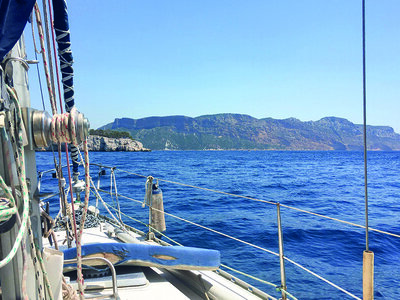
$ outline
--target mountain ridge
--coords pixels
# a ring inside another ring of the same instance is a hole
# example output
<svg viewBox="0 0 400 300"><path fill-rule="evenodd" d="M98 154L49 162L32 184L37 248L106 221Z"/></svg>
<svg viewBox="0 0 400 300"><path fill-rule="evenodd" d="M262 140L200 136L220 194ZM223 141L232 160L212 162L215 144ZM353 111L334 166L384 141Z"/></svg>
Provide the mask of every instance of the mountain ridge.
<svg viewBox="0 0 400 300"><path fill-rule="evenodd" d="M223 114L204 115L193 118L181 115L159 117L155 116L140 119L124 118L116 118L113 122L98 128L129 131L134 139L140 140L146 148L157 150L180 150L239 149L282 150L363 150L363 125L355 124L346 119L337 117L325 117L317 121L302 121L296 118L276 119L268 117L259 119L243 114L221 113ZM400 134L395 133L392 127L386 126L375 126L367 125L368 145L369 150L400 150Z"/></svg>

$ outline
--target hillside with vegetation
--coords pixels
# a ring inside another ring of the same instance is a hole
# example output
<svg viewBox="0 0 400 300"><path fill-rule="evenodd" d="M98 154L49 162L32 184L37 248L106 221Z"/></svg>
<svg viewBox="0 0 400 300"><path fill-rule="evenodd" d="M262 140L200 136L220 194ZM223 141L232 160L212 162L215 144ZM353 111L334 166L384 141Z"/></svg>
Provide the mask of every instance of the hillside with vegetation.
<svg viewBox="0 0 400 300"><path fill-rule="evenodd" d="M108 130L96 129L90 129L89 131L89 135L94 135L103 137L114 138L118 139L121 138L126 138L133 139L130 133L126 131L113 130L107 129Z"/></svg>
<svg viewBox="0 0 400 300"><path fill-rule="evenodd" d="M141 119L119 118L108 124L99 128L104 131L113 130L128 132L133 138L142 142L145 147L154 150L176 150L239 149L282 150L353 150L357 151L363 149L363 133L362 125L355 124L343 118L327 117L320 120L303 122L295 118L283 119L264 118L260 119L241 114L218 114L214 115L205 115L194 118L183 116L150 117ZM368 142L368 150L400 150L400 135L394 132L393 128L386 126L367 126Z"/></svg>

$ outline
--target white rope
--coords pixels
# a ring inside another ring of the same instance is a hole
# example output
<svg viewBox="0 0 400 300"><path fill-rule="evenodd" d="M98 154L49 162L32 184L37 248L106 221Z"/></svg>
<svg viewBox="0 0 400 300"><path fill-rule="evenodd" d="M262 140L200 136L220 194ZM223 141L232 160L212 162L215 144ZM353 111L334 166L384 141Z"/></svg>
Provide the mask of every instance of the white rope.
<svg viewBox="0 0 400 300"><path fill-rule="evenodd" d="M23 214L20 227L12 249L0 263L0 268L4 267L7 264L13 259L27 231L31 241L31 253L35 270L35 276L38 286L38 295L39 299L44 299L43 286L41 275L48 277L43 265L40 265L41 271L37 263L37 256L41 259L40 252L37 254L33 241L31 230L29 215L29 195L28 186L26 181L25 162L22 133L22 117L21 108L16 94L14 90L8 86L6 86L11 99L15 105L17 126L18 131L15 134L10 118L8 123L10 132L11 140L14 151L14 158L16 165L17 176L21 187L21 196L23 200ZM46 283L46 287L49 288L49 287Z"/></svg>
<svg viewBox="0 0 400 300"><path fill-rule="evenodd" d="M120 203L119 205L118 193L116 179L115 173L113 168L112 170L113 179L114 185L115 195L118 211L119 219L121 224L123 224L121 216Z"/></svg>
<svg viewBox="0 0 400 300"><path fill-rule="evenodd" d="M99 194L97 189L92 179L93 178L90 178L90 182L92 186L96 196L99 198L103 205L106 209L108 213L109 213L116 223L120 225L122 229L126 232L128 232L124 225L119 221L109 209L108 206L102 198L100 194Z"/></svg>

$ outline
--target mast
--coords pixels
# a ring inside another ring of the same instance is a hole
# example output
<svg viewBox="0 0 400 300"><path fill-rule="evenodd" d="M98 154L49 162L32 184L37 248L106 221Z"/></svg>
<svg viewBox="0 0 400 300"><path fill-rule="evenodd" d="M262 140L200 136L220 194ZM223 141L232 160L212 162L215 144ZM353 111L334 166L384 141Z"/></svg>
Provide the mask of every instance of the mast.
<svg viewBox="0 0 400 300"><path fill-rule="evenodd" d="M25 44L22 36L7 56L5 60L5 71L10 78L12 78L13 86L19 98L21 107L26 108L30 108L30 98L28 86L27 71L29 67L26 59ZM30 216L35 242L41 248L42 243L40 222L39 199L37 196L37 179L35 153L29 140L29 134L25 134L25 145L24 149L25 155L25 169L29 192L30 202ZM10 263L0 269L0 276L3 299L18 299L22 298L22 278L23 260L21 247L19 247L17 253ZM11 186L14 193L17 185L19 185L15 170L15 164L13 161L12 154L9 142L4 140L3 136L1 136L0 151L0 158L2 163L0 166L0 174L4 179L7 185ZM5 257L11 250L19 230L19 225L17 221L11 230L0 234L2 257ZM36 285L33 273L28 273L28 278L27 283L28 287L27 291L30 298L37 298L36 291ZM2 96L6 93L4 79L2 77ZM21 213L22 203L18 203L19 211ZM27 261L31 260L28 254Z"/></svg>

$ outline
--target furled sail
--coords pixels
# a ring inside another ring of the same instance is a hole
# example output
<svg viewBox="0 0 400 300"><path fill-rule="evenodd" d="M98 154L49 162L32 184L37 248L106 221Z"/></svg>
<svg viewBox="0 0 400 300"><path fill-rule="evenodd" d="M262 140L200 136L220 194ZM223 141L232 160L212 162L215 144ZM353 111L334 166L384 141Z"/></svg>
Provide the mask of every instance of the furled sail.
<svg viewBox="0 0 400 300"><path fill-rule="evenodd" d="M35 0L26 0L22 1L8 0L2 0L0 3L0 60L2 60L7 53L12 49L21 36L34 6Z"/></svg>

